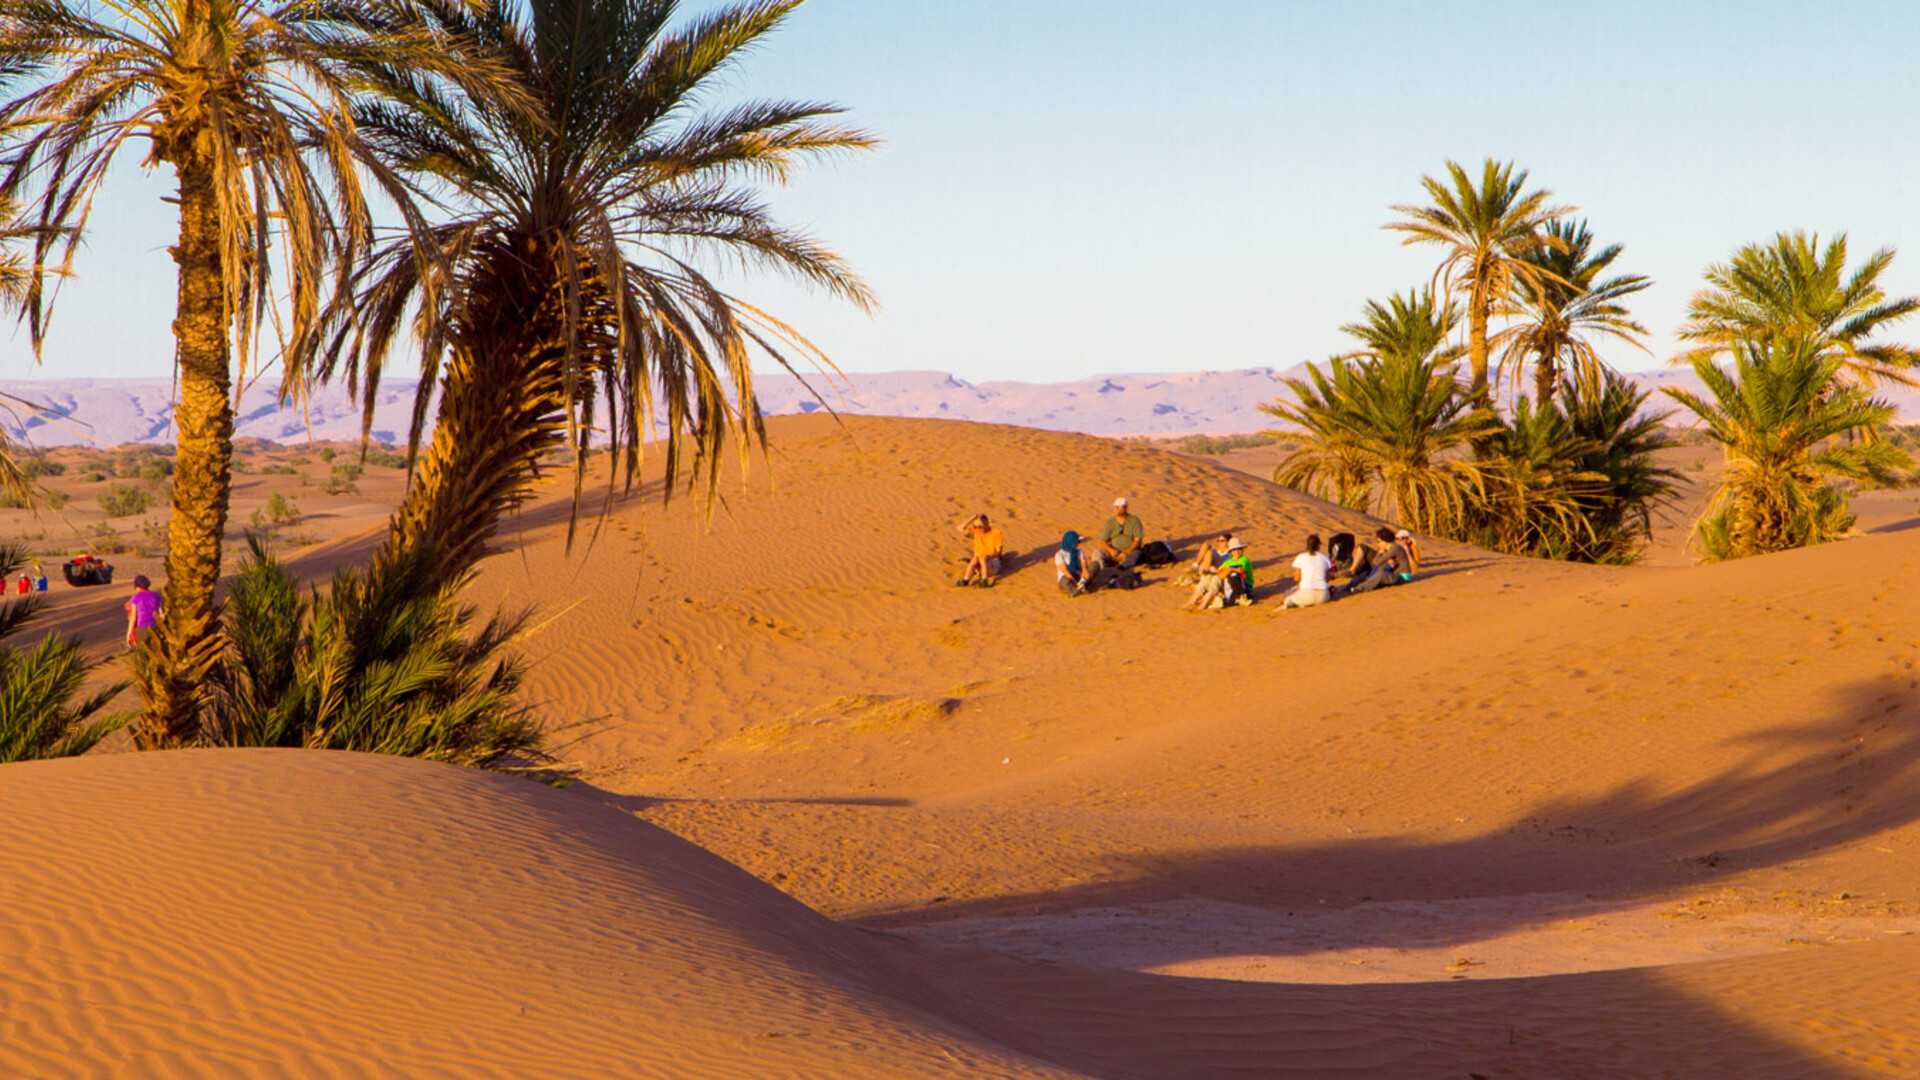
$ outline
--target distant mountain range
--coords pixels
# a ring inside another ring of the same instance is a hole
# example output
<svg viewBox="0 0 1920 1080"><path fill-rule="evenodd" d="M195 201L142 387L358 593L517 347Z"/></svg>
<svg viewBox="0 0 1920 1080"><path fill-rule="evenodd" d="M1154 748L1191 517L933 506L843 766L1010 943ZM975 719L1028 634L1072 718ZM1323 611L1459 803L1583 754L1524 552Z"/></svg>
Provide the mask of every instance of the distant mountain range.
<svg viewBox="0 0 1920 1080"><path fill-rule="evenodd" d="M1287 395L1281 379L1302 370L1297 367L1172 374L1124 374L1060 383L997 382L971 383L943 372L856 373L844 377L765 375L755 379L765 414L776 415L832 410L841 414L938 418L1007 424L1101 435L1229 434L1259 431L1273 423L1257 406ZM172 442L173 384L168 378L0 380L0 390L43 406L53 419L0 409L0 425L11 437L38 446ZM281 406L274 385L257 385L242 395L235 436L281 442L359 439L362 413L341 388L322 388L303 408ZM373 412L372 437L392 444L405 440L417 382L394 380L383 386ZM1691 371L1634 372L1633 378L1656 393L1651 405L1665 409L1673 404L1657 391L1666 385L1699 389ZM1898 390L1887 393L1905 419L1920 418L1920 391Z"/></svg>

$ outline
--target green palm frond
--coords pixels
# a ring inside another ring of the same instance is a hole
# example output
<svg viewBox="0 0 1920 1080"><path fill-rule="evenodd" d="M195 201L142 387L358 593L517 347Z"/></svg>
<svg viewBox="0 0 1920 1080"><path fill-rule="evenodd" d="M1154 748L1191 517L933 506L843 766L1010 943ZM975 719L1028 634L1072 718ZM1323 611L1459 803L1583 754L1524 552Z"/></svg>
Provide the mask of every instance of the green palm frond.
<svg viewBox="0 0 1920 1080"><path fill-rule="evenodd" d="M372 67L366 77L392 105L359 109L355 120L421 202L439 207L433 227L376 249L350 280L351 298L328 309L324 332L306 339L289 364L298 377L344 378L369 409L394 348L420 341L422 383L440 385L440 403L431 446L425 445L427 394L420 395L408 441L417 476L395 521L394 547L438 544L445 572L456 576L484 554L500 515L525 498L539 458L562 447L573 452L576 516L588 451L601 437L617 454L609 490L636 477L643 443L660 434L668 476L715 494L720 463L730 445L744 453L764 437L750 372L757 356L795 372L832 366L799 331L723 287L716 270L779 273L870 310L872 293L834 251L778 220L752 185L788 179L806 161L871 148L873 136L839 122L838 106L806 101L753 101L716 109L703 105L715 82L779 27L797 5L795 1L738 3L671 27L674 5L663 0L542 0L525 8L489 0L476 6L435 8L447 34L475 42L524 85L532 108L507 108L402 66Z"/></svg>
<svg viewBox="0 0 1920 1080"><path fill-rule="evenodd" d="M1895 407L1858 386L1837 381L1847 360L1803 336L1785 334L1734 344L1730 369L1699 355L1691 363L1704 387L1704 394L1669 387L1666 393L1695 414L1727 454L1727 470L1703 514L1696 538L1709 559L1742 557L1826 542L1845 534L1853 520L1836 480L1891 482L1896 471L1912 464L1903 450L1884 440L1847 438L1857 433L1881 431L1895 419Z"/></svg>
<svg viewBox="0 0 1920 1080"><path fill-rule="evenodd" d="M1402 234L1402 245L1429 244L1443 248L1443 258L1433 277L1432 289L1437 295L1461 297L1468 334L1469 393L1479 399L1488 387L1489 321L1508 309L1518 288L1540 289L1561 279L1530 256L1561 242L1544 231L1548 222L1568 216L1574 208L1550 204L1551 193L1545 190L1525 191L1528 172L1488 158L1477 181L1459 163L1447 161L1445 180L1423 175L1422 184L1430 200L1429 206L1396 205L1391 208L1403 217L1382 227Z"/></svg>
<svg viewBox="0 0 1920 1080"><path fill-rule="evenodd" d="M1896 253L1890 247L1877 250L1850 274L1846 271L1847 239L1844 233L1822 246L1817 235L1782 232L1769 244L1748 244L1737 251L1730 262L1709 267L1705 287L1690 299L1688 316L1678 336L1692 345L1675 357L1675 363L1715 359L1758 339L1779 338L1804 344L1820 356L1837 358L1844 377L1867 388L1879 384L1920 385L1920 351L1907 345L1870 339L1920 310L1920 297L1889 298L1880 281Z"/></svg>
<svg viewBox="0 0 1920 1080"><path fill-rule="evenodd" d="M1594 343L1596 338L1613 338L1644 350L1645 327L1633 320L1622 300L1652 284L1644 275L1624 275L1601 280L1623 249L1617 244L1593 252L1593 239L1584 222L1558 218L1547 223L1544 232L1550 242L1522 255L1522 259L1544 270L1538 279L1517 279L1509 313L1513 320L1488 343L1497 353L1499 374L1517 381L1526 363L1535 367L1535 400L1544 404L1552 399L1562 374L1570 374L1599 388L1605 366Z"/></svg>
<svg viewBox="0 0 1920 1080"><path fill-rule="evenodd" d="M0 763L80 755L126 724L128 715L103 711L128 684L116 681L83 696L82 688L101 661L86 659L79 636L49 632L36 647L23 650L5 642L36 618L42 606L37 595L0 600ZM28 562L28 553L18 545L0 545L0 577L12 575Z"/></svg>

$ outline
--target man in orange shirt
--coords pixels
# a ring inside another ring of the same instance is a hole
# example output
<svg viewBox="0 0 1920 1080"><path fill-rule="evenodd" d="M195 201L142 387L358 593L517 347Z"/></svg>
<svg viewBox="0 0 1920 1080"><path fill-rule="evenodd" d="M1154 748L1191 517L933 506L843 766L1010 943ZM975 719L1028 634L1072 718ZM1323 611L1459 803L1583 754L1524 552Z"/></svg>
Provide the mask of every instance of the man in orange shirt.
<svg viewBox="0 0 1920 1080"><path fill-rule="evenodd" d="M972 556L963 574L954 584L960 587L968 586L978 576L980 587L992 587L1001 570L1001 561L1005 548L1005 539L1001 530L991 525L987 516L982 512L959 526L959 531L968 537L972 548Z"/></svg>

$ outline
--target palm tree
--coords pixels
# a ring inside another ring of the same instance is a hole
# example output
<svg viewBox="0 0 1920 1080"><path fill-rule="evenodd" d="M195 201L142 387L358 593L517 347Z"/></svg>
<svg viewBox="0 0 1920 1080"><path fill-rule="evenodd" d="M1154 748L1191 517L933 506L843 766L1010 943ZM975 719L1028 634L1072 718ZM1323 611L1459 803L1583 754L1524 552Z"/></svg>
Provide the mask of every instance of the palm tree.
<svg viewBox="0 0 1920 1080"><path fill-rule="evenodd" d="M127 686L124 682L97 687L92 694L74 700L98 663L86 660L79 637L50 632L34 649L23 650L0 644L0 763L79 755L127 723L124 715L102 713L108 703ZM38 596L0 600L0 643L20 631L40 610ZM12 576L26 562L26 552L17 545L0 545L0 577Z"/></svg>
<svg viewBox="0 0 1920 1080"><path fill-rule="evenodd" d="M1333 359L1327 373L1309 364L1306 379L1285 379L1298 402L1261 405L1263 411L1303 428L1304 435L1291 433L1298 445L1274 470L1273 481L1315 495L1332 495L1351 507L1379 511L1422 533L1458 537L1475 500L1485 495L1481 466L1460 456L1460 449L1491 433L1497 424L1491 413L1475 408L1455 379L1453 366L1434 356L1415 357L1395 352L1368 359Z"/></svg>
<svg viewBox="0 0 1920 1080"><path fill-rule="evenodd" d="M1652 393L1612 370L1601 369L1598 379L1563 377L1557 402L1570 428L1585 446L1573 467L1602 478L1602 498L1582 507L1588 525L1586 546L1575 545L1569 558L1599 563L1622 564L1633 561L1652 535L1652 511L1670 497L1679 474L1658 464L1655 453L1673 444L1664 431L1669 412L1650 412L1645 406Z"/></svg>
<svg viewBox="0 0 1920 1080"><path fill-rule="evenodd" d="M1882 382L1920 386L1912 370L1920 364L1920 349L1871 338L1920 309L1920 296L1889 299L1879 280L1894 258L1894 248L1881 248L1850 274L1846 271L1847 237L1843 233L1822 248L1817 235L1781 232L1768 244L1747 244L1737 251L1730 263L1710 266L1706 274L1708 286L1693 295L1679 337L1695 345L1675 358L1675 363L1714 358L1756 339L1780 337L1807 344L1817 356L1839 358L1841 373L1866 388Z"/></svg>
<svg viewBox="0 0 1920 1080"><path fill-rule="evenodd" d="M787 177L802 159L870 147L871 136L832 121L839 109L819 103L752 102L717 111L703 106L712 84L795 8L799 0L759 0L720 10L674 31L672 0L556 0L522 9L503 0L487 0L476 9L445 7L438 12L450 32L473 39L512 70L534 102L529 115L483 96L452 97L432 75L397 66L382 73L392 104L361 111L358 124L423 198L438 201L444 217L422 236L405 236L381 249L356 279L354 301L333 311L332 336L311 360L319 377L343 375L371 401L390 351L407 330L424 343L423 382L439 381L440 403L430 444L421 450L426 395L421 396L409 442L417 475L393 521L387 556L432 546L438 579L455 579L485 553L501 515L525 498L541 457L564 445L573 451L576 513L589 438L600 421L632 482L642 441L660 431L671 485L689 452L711 488L730 436L745 449L764 437L749 363L755 350L792 369L792 355L825 362L797 331L728 292L690 261L699 256L776 269L867 308L871 295L835 254L778 222L742 181Z"/></svg>
<svg viewBox="0 0 1920 1080"><path fill-rule="evenodd" d="M1450 362L1458 358L1461 348L1445 343L1457 322L1458 310L1452 303L1437 306L1430 287L1390 296L1385 306L1375 299L1366 301L1363 321L1343 325L1340 330L1362 343L1364 348L1337 358L1383 357L1390 356L1414 359L1435 358L1442 362Z"/></svg>
<svg viewBox="0 0 1920 1080"><path fill-rule="evenodd" d="M1541 407L1525 396L1517 399L1510 419L1475 446L1475 457L1484 470L1486 496L1475 504L1473 534L1485 546L1508 553L1583 562L1630 563L1651 534L1651 510L1670 493L1675 474L1657 465L1653 453L1668 444L1663 434L1664 414L1643 413L1648 393L1611 370L1600 369L1597 380L1564 376L1556 399Z"/></svg>
<svg viewBox="0 0 1920 1080"><path fill-rule="evenodd" d="M1604 366L1591 338L1607 335L1645 350L1639 339L1647 330L1632 319L1620 300L1651 285L1650 279L1636 274L1599 280L1623 249L1617 244L1592 252L1593 239L1584 221L1556 219L1545 224L1547 243L1521 255L1543 272L1536 277L1516 276L1512 309L1517 321L1490 340L1490 347L1500 350L1499 368L1516 378L1527 362L1534 364L1535 401L1543 407L1551 402L1563 372L1599 385Z"/></svg>
<svg viewBox="0 0 1920 1080"><path fill-rule="evenodd" d="M1665 392L1696 414L1727 453L1727 469L1699 524L1697 536L1707 560L1716 561L1823 543L1844 534L1853 523L1845 492L1831 481L1838 479L1890 481L1895 470L1911 464L1906 454L1887 440L1848 441L1837 438L1849 432L1880 429L1892 421L1895 407L1860 388L1834 382L1845 360L1807 339L1783 336L1733 345L1731 372L1705 357L1695 357L1691 364L1707 390L1706 396L1670 387Z"/></svg>
<svg viewBox="0 0 1920 1080"><path fill-rule="evenodd" d="M226 609L228 656L214 671L208 735L221 745L306 747L401 755L485 768L521 768L552 773L541 727L518 697L523 665L502 652L524 629L526 613L494 617L470 633L475 612L455 599L466 579L428 581L424 561L338 570L328 591L303 600L296 579L251 535L250 551L236 577Z"/></svg>
<svg viewBox="0 0 1920 1080"><path fill-rule="evenodd" d="M229 501L234 359L250 364L269 333L294 342L307 333L326 297L330 266L355 262L372 239L362 172L404 208L404 191L370 154L351 120L351 106L366 88L355 69L386 60L475 86L497 75L494 66L420 24L403 0L364 0L350 5L310 0L125 0L103 5L76 0L0 0L0 74L12 95L0 110L6 145L0 197L19 200L36 229L24 304L36 353L42 342L51 301L41 271L69 266L111 165L129 141L145 143L148 165L170 165L178 182L178 305L175 332L177 458L167 552L165 606L139 686L146 705L135 742L147 748L180 744L195 737L204 681L221 654L216 594Z"/></svg>
<svg viewBox="0 0 1920 1080"><path fill-rule="evenodd" d="M1507 308L1518 284L1541 290L1555 275L1528 256L1553 243L1542 231L1550 220L1570 214L1575 208L1549 205L1550 191L1524 192L1528 172L1488 159L1477 184L1461 165L1447 161L1449 185L1426 175L1421 180L1432 203L1428 206L1397 205L1392 208L1405 218L1383 227L1404 234L1403 245L1436 244L1446 252L1434 279L1436 292L1460 295L1464 299L1468 333L1469 397L1480 403L1488 403L1489 324L1492 317Z"/></svg>

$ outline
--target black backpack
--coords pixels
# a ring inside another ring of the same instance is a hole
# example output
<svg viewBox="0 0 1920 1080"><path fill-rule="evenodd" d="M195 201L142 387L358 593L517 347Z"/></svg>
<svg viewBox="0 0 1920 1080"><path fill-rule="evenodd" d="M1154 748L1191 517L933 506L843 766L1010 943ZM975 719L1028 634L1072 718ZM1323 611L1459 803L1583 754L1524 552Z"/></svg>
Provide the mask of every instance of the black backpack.
<svg viewBox="0 0 1920 1080"><path fill-rule="evenodd" d="M1144 544L1141 549L1139 561L1142 566L1159 567L1174 563L1176 556L1170 545L1164 541L1154 541Z"/></svg>
<svg viewBox="0 0 1920 1080"><path fill-rule="evenodd" d="M1346 532L1332 534L1329 540L1327 549L1329 559L1336 569L1344 569L1349 564L1354 552L1356 541L1354 534Z"/></svg>

